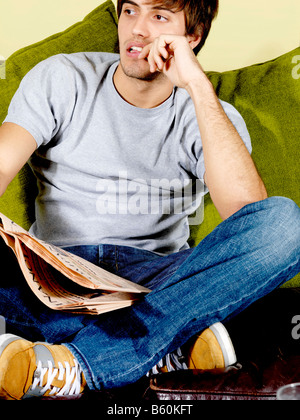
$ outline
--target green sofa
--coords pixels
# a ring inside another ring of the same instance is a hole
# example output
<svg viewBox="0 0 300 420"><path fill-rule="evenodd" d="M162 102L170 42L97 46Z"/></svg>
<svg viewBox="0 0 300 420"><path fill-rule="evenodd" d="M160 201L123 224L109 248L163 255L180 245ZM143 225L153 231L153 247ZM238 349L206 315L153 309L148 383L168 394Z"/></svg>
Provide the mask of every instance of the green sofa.
<svg viewBox="0 0 300 420"><path fill-rule="evenodd" d="M253 159L265 183L270 196L279 195L289 197L300 206L299 179L299 152L298 141L300 130L299 110L300 94L300 71L297 66L297 55L300 62L300 47L286 54L269 62L223 73L209 72L208 75L214 86L219 97L235 106L245 119L253 142ZM28 71L40 61L59 53L70 53L84 51L99 51L116 52L118 47L117 30L117 19L114 4L108 0L93 11L82 20L64 31L18 51L6 60L6 79L0 79L0 124L4 120L11 99L21 80ZM6 192L0 199L0 211L28 230L34 218L34 198L36 194L36 183L27 164L9 186ZM204 222L199 226L191 226L190 246L195 245L218 225L221 220L208 194L205 199ZM284 287L300 287L300 274L284 285Z"/></svg>

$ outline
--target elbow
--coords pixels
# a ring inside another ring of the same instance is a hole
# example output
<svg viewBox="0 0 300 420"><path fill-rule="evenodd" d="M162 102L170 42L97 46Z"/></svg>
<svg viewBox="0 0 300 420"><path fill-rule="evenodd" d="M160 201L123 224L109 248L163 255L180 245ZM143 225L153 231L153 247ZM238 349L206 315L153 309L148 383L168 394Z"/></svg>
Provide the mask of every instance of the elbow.
<svg viewBox="0 0 300 420"><path fill-rule="evenodd" d="M260 182L256 189L253 193L250 202L249 200L249 204L260 201L262 201L268 198L268 194L265 186L261 179Z"/></svg>
<svg viewBox="0 0 300 420"><path fill-rule="evenodd" d="M6 190L6 188L3 188L1 184L0 187L0 198L3 196Z"/></svg>
<svg viewBox="0 0 300 420"><path fill-rule="evenodd" d="M7 182L5 177L2 175L0 175L0 196L1 198L4 194L7 188L8 184L8 182Z"/></svg>
<svg viewBox="0 0 300 420"><path fill-rule="evenodd" d="M254 191L250 192L247 194L241 195L235 200L233 200L222 207L222 209L219 213L222 219L225 220L240 210L247 205L252 204L256 202L262 201L268 198L268 194L266 189L263 183L261 181L261 185Z"/></svg>

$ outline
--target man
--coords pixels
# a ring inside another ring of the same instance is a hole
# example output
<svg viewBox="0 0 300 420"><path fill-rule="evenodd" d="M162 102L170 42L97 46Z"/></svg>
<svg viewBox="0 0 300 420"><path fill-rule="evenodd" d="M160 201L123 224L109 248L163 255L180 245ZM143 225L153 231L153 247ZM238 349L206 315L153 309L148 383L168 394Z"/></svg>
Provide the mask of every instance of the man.
<svg viewBox="0 0 300 420"><path fill-rule="evenodd" d="M36 221L30 231L37 236L65 248L119 275L149 287L153 291L131 308L98 317L80 316L54 312L37 302L20 278L11 278L1 284L0 308L9 329L23 337L7 334L0 339L0 390L2 398L19 399L34 395L63 395L80 393L87 386L91 389L119 387L138 380L151 369L156 372L189 367L203 368L222 367L236 363L235 351L222 321L237 314L299 272L299 208L290 200L283 198L267 198L266 190L250 156L251 147L248 132L240 115L232 106L218 100L194 53L203 45L218 7L218 1L120 0L118 4L120 56L95 53L55 56L41 63L25 77L11 104L8 115L0 131L1 193L29 158L38 181L39 193L36 204ZM193 250L187 247L189 232L187 219L194 209L193 205L208 190L224 221ZM151 195L156 185L152 180L177 180L173 194L158 193L153 212ZM176 211L178 202L184 202L183 190L197 179L200 186L187 203L181 204L182 212ZM140 191L138 205L133 194ZM112 181L116 190L109 188Z"/></svg>

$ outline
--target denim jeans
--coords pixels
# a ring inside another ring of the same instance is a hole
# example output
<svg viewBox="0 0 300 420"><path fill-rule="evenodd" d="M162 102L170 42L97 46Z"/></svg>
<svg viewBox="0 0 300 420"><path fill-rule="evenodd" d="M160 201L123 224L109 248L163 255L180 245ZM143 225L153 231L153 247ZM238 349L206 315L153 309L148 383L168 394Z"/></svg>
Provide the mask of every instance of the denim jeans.
<svg viewBox="0 0 300 420"><path fill-rule="evenodd" d="M152 292L131 307L98 316L77 315L53 311L44 306L31 292L15 264L11 263L5 248L1 248L2 259L10 268L10 275L2 276L0 294L0 315L5 316L8 330L33 341L42 341L65 344L77 358L82 367L89 389L98 389L120 387L136 381L146 374L163 356L179 347L194 335L216 322L221 322L235 316L257 300L266 295L300 272L300 208L292 201L286 198L274 197L260 202L249 204L223 222L196 247L166 256L161 256L149 251L123 246L105 245L72 247L68 250L118 275L150 288Z"/></svg>

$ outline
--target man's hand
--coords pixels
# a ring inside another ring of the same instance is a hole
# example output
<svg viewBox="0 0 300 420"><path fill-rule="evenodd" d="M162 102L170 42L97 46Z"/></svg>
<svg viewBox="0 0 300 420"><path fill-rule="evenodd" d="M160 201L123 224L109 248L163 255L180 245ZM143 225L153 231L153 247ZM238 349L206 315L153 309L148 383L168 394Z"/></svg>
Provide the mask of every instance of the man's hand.
<svg viewBox="0 0 300 420"><path fill-rule="evenodd" d="M138 59L147 59L150 67L150 71L154 73L155 71L163 72L173 84L178 87L187 89L190 84L202 78L204 73L192 49L188 40L185 36L171 35L161 35L151 43L144 47Z"/></svg>

